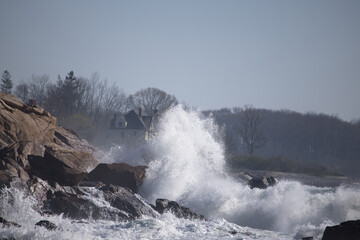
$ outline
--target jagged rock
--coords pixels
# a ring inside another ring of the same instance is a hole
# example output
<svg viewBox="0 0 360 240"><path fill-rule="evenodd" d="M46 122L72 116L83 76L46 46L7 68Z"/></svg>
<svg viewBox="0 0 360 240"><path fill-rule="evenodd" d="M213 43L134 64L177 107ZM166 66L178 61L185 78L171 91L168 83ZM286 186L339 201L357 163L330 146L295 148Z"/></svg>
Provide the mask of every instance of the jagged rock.
<svg viewBox="0 0 360 240"><path fill-rule="evenodd" d="M135 167L125 164L118 164L102 165L94 172L93 176L100 172L98 181L116 184L120 186L98 184L93 187L78 187L78 183L86 176L88 171L96 167L98 163L93 156L95 149L84 140L80 140L75 133L56 125L56 119L41 108L33 105L29 106L17 99L13 95L0 92L0 186L17 186L35 198L39 203L33 208L41 213L65 214L64 216L75 219L90 219L117 220L126 221L135 219L145 215L155 217L157 213L137 195L132 191L137 191L144 178L146 167L142 166ZM53 228L52 224L40 222L36 225ZM4 221L4 226L11 223ZM110 180L106 177L115 178Z"/></svg>
<svg viewBox="0 0 360 240"><path fill-rule="evenodd" d="M15 143L23 141L31 141L40 144L47 142L52 141L53 135L56 128L56 118L53 117L41 108L37 107L31 107L25 104L14 96L13 95L0 92L0 148Z"/></svg>
<svg viewBox="0 0 360 240"><path fill-rule="evenodd" d="M147 166L135 166L135 167L125 163L115 163L113 164L100 164L92 171L88 175L88 180L93 181L97 181L102 182L106 184L111 184L131 189L133 192L137 192L142 183L145 176Z"/></svg>
<svg viewBox="0 0 360 240"><path fill-rule="evenodd" d="M153 210L150 206L146 204L142 201L128 189L122 187L111 185L108 185L98 188L103 191L105 200L109 202L111 206L123 211L127 213L129 217L133 219L138 218L142 216L148 216L155 217L155 214Z"/></svg>
<svg viewBox="0 0 360 240"><path fill-rule="evenodd" d="M44 227L48 230L56 230L57 228L57 226L53 223L47 220L42 220L38 222L34 225L36 226L39 226Z"/></svg>
<svg viewBox="0 0 360 240"><path fill-rule="evenodd" d="M12 95L0 92L0 172L1 170L0 184L8 186L10 182L19 180L25 182L29 182L35 176L49 181L58 182L63 185L76 185L86 176L87 172L95 167L98 163L93 156L95 149L89 145L86 141L80 139L72 132L56 125L56 118L52 116L40 107L27 105Z"/></svg>
<svg viewBox="0 0 360 240"><path fill-rule="evenodd" d="M189 208L182 206L180 206L177 202L168 200L166 199L157 199L156 202L156 206L152 206L155 210L161 214L166 213L164 212L169 212L173 213L176 217L181 218L190 219L194 219L205 220L204 216L191 212Z"/></svg>
<svg viewBox="0 0 360 240"><path fill-rule="evenodd" d="M96 220L100 219L104 220L123 221L133 220L142 216L149 216L156 217L151 207L144 203L128 189L112 185L107 185L99 188L104 197L104 200L108 202L108 205L102 205L100 206L86 197L86 189L72 187L73 192L56 191L53 194L50 190L47 194L47 199L44 205L44 210L54 212L52 213L59 214L64 213L64 216L74 219L87 219L91 218Z"/></svg>
<svg viewBox="0 0 360 240"><path fill-rule="evenodd" d="M0 223L1 223L3 227L9 227L11 226L20 227L22 226L14 222L8 221L1 217L0 218Z"/></svg>
<svg viewBox="0 0 360 240"><path fill-rule="evenodd" d="M100 207L96 205L88 199L85 199L78 195L65 193L61 191L56 191L53 195L49 194L48 197L50 199L45 202L45 209L46 209L58 214L64 213L64 216L74 219L87 219L91 218L95 220L99 219L110 220L125 220L127 216L124 213L112 211L104 207Z"/></svg>
<svg viewBox="0 0 360 240"><path fill-rule="evenodd" d="M326 228L323 235L322 240L340 240L338 239L345 240L359 240L360 238L360 220L353 220L355 221L350 221L344 222L339 225L326 227Z"/></svg>
<svg viewBox="0 0 360 240"><path fill-rule="evenodd" d="M255 178L255 177L251 179L248 182L248 184L252 190L254 188L266 189L267 187L274 186L276 183L276 179L273 177L271 176L269 177Z"/></svg>

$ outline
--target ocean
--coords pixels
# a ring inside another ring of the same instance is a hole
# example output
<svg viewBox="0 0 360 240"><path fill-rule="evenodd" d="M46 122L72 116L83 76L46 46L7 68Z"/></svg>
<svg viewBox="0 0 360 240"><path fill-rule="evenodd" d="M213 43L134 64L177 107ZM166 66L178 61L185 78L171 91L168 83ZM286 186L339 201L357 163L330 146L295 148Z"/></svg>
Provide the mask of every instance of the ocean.
<svg viewBox="0 0 360 240"><path fill-rule="evenodd" d="M42 216L35 209L39 207L33 198L14 188L7 188L2 191L0 201L1 215L6 219L22 225L21 227L0 228L0 238L31 239L285 239L299 239L312 236L320 240L326 226L338 224L347 220L360 219L360 187L358 183L348 183L337 186L310 186L294 180L280 179L276 186L265 189L250 189L246 183L232 177L226 170L223 146L219 129L211 117L206 118L196 111L185 111L180 105L167 112L162 118L159 125L159 134L155 139L139 147L129 148L114 145L110 151L101 154L101 162L126 162L133 165L148 165L146 176L138 196L143 202L154 203L156 198L166 198L177 202L206 217L209 221L179 219L168 213L152 218L146 217L128 222L96 221L91 219L76 221L61 216ZM87 187L88 198L98 205L110 207L95 188ZM49 231L44 228L34 227L35 223L43 219L49 220L58 226L57 230Z"/></svg>

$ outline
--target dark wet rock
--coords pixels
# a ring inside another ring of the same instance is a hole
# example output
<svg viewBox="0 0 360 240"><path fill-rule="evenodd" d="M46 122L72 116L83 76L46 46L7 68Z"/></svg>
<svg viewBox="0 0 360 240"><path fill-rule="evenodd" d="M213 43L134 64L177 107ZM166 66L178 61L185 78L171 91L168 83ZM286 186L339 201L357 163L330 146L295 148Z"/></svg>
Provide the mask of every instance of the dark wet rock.
<svg viewBox="0 0 360 240"><path fill-rule="evenodd" d="M5 219L1 217L0 218L0 222L2 225L2 227L9 227L11 226L20 227L22 226L14 222L8 221Z"/></svg>
<svg viewBox="0 0 360 240"><path fill-rule="evenodd" d="M42 220L38 222L34 225L36 226L39 226L44 227L48 230L56 230L57 228L57 226L53 223L47 220Z"/></svg>
<svg viewBox="0 0 360 240"><path fill-rule="evenodd" d="M129 189L113 185L108 185L98 188L103 191L104 196L105 200L109 202L111 206L127 213L129 218L132 219L138 218L142 216L148 216L155 217L155 214L153 210L150 205L146 204L138 198L139 197L129 190Z"/></svg>
<svg viewBox="0 0 360 240"><path fill-rule="evenodd" d="M237 231L233 230L228 232L231 234L234 235L238 234L237 233Z"/></svg>
<svg viewBox="0 0 360 240"><path fill-rule="evenodd" d="M251 189L256 188L265 189L272 186L276 185L276 179L273 177L272 176L268 177L257 178L257 177L252 178L248 181L248 185L249 185Z"/></svg>
<svg viewBox="0 0 360 240"><path fill-rule="evenodd" d="M170 212L179 218L205 220L204 216L197 214L193 212L188 208L180 205L176 202L165 199L157 199L156 202L156 206L153 206L154 209L161 214L162 214L166 212Z"/></svg>
<svg viewBox="0 0 360 240"><path fill-rule="evenodd" d="M338 239L345 240L359 240L360 238L360 220L353 220L355 221L350 221L344 222L339 225L326 227L326 228L323 235L322 240L340 240Z"/></svg>
<svg viewBox="0 0 360 240"><path fill-rule="evenodd" d="M57 214L63 213L65 217L68 217L74 219L87 219L91 218L95 220L101 219L106 220L126 220L128 215L119 211L114 211L113 209L109 209L105 207L98 206L94 203L88 199L86 199L79 195L66 193L59 191L53 194L53 196L49 196L50 199L46 201L44 206L45 210L51 211Z"/></svg>
<svg viewBox="0 0 360 240"><path fill-rule="evenodd" d="M91 191L88 189L79 187L71 192L64 192L63 190L54 192L48 191L46 200L44 206L43 211L50 211L56 214L64 213L64 216L74 219L95 219L119 221L124 221L133 220L142 216L148 216L155 217L155 213L151 207L140 200L131 190L117 186L111 185L99 187L99 190L96 194L104 196L99 200L108 202L108 204L101 205L97 204L88 197L90 195L85 191Z"/></svg>
<svg viewBox="0 0 360 240"><path fill-rule="evenodd" d="M88 175L87 180L97 182L102 182L106 184L111 184L131 189L133 192L137 192L142 183L145 176L147 166L132 166L128 164L124 163L116 163L112 164L100 164L92 171Z"/></svg>

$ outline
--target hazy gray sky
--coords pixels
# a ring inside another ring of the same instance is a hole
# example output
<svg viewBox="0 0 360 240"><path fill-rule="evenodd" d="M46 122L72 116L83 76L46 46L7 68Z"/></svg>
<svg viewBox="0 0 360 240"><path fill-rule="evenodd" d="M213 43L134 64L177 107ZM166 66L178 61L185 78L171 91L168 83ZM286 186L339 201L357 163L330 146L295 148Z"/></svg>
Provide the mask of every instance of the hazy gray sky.
<svg viewBox="0 0 360 240"><path fill-rule="evenodd" d="M8 68L15 81L26 80L33 74L48 74L54 82L59 74L64 77L71 69L78 76L90 77L96 71L104 78L116 82L128 95L146 87L156 87L176 96L179 100L202 109L214 109L252 104L256 107L272 109L288 109L301 112L311 111L337 115L344 120L360 119L360 1L305 0L301 1L199 1L89 1L56 1L52 0L34 1L0 0L0 72Z"/></svg>

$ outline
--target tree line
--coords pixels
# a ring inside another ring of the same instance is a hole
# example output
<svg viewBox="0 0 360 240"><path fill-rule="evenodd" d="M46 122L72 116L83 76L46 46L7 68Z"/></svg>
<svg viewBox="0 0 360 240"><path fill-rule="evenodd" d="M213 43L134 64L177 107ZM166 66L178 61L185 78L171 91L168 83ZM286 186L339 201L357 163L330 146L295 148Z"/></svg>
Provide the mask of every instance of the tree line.
<svg viewBox="0 0 360 240"><path fill-rule="evenodd" d="M110 83L105 79L101 79L98 73L94 73L90 78L77 77L72 70L63 77L59 74L56 81L51 81L48 75L33 75L25 82L21 82L13 88L11 76L6 69L2 75L1 91L14 94L23 101L27 103L35 103L57 117L59 124L72 129L79 133L80 136L86 138L91 141L102 129L109 127L111 117L116 113L125 113L132 109L142 108L145 114L152 114L155 109L160 113L178 103L176 97L156 88L150 88L142 89L133 94L128 95L114 83Z"/></svg>
<svg viewBox="0 0 360 240"><path fill-rule="evenodd" d="M251 105L231 109L227 108L210 111L203 111L204 115L213 115L215 120L222 127L227 156L256 155L264 157L283 156L300 163L322 164L337 172L348 175L360 176L359 172L360 166L360 121L346 122L335 116L312 113L303 114L287 110L277 111L256 108ZM2 75L0 86L3 92L12 93L25 102L36 100L36 104L41 106L57 118L60 124L77 132L82 137L90 141L105 128L110 126L110 120L114 113L124 113L129 110L141 107L145 113L151 114L155 108L161 113L172 106L178 103L176 97L156 88L150 88L142 89L133 94L127 95L116 84L100 79L99 74L95 73L89 78L77 77L73 71L66 74L64 78L59 75L55 82L50 80L48 75L32 75L28 81L17 84L14 89L10 73L5 70Z"/></svg>
<svg viewBox="0 0 360 240"><path fill-rule="evenodd" d="M251 106L244 106L246 107L233 109L225 108L220 110L206 111L205 114L212 114L219 125L223 126L225 139L226 151L229 157L244 155L251 155L255 154L262 157L269 158L275 156L284 156L296 162L307 165L317 164L326 166L329 170L338 172L347 175L360 176L360 120L349 122L344 121L335 116L323 114L310 113L302 114L297 112L286 110L277 111L262 109L257 109Z"/></svg>

